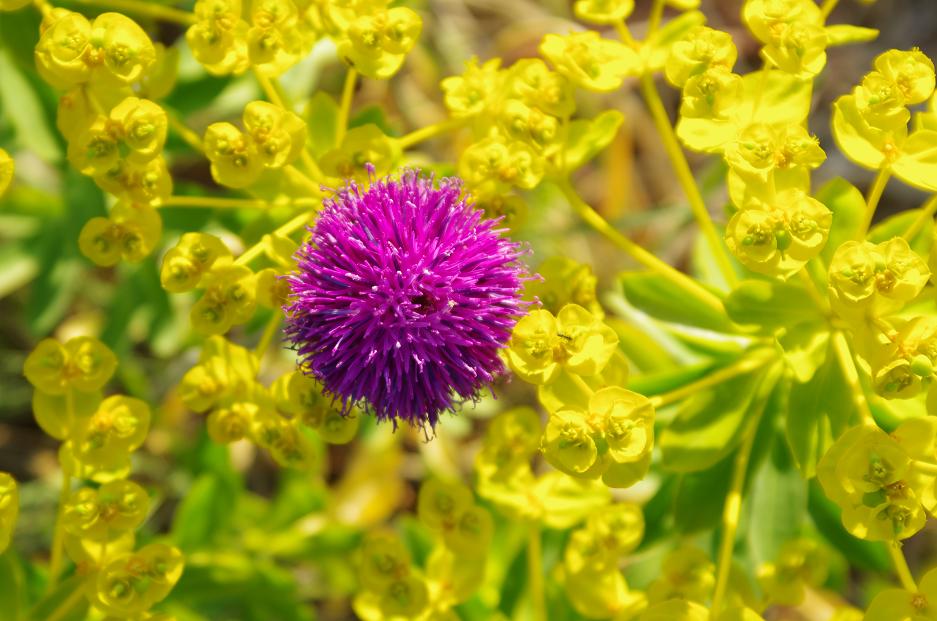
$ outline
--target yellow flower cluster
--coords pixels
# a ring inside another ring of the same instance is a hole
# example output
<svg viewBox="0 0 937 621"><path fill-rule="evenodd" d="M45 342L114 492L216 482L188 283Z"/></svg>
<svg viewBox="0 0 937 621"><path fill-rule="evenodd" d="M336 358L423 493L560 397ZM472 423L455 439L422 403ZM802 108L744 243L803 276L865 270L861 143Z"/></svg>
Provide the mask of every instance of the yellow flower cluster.
<svg viewBox="0 0 937 621"><path fill-rule="evenodd" d="M868 425L853 427L841 435L818 464L817 474L827 496L842 507L842 521L847 530L857 537L873 540L892 541L909 537L920 530L926 521L925 511L933 513L937 507L935 488L937 481L937 419L928 417L905 420L892 434L887 434L876 427Z"/></svg>
<svg viewBox="0 0 937 621"><path fill-rule="evenodd" d="M852 94L841 97L834 103L832 125L834 137L843 153L858 165L875 170L888 168L899 178L913 186L930 191L937 191L937 183L934 179L934 168L926 155L937 137L933 124L921 123L919 127L909 133L910 112L908 107L928 100L935 91L935 69L932 60L916 49L910 51L890 50L877 57L874 63L875 69L864 77Z"/></svg>
<svg viewBox="0 0 937 621"><path fill-rule="evenodd" d="M538 397L550 415L543 439L543 450L548 461L559 470L573 476L592 479L601 477L608 486L626 487L643 478L649 466L653 439L654 410L648 399L622 387L627 379L627 363L618 347L618 335L599 318L577 304L566 304L554 315L546 309L534 309L517 323L505 354L510 367L519 378L538 386Z"/></svg>
<svg viewBox="0 0 937 621"><path fill-rule="evenodd" d="M103 614L121 618L142 618L152 606L165 598L181 576L184 563L182 553L175 547L161 543L153 543L137 548L135 534L148 515L149 494L142 486L127 479L131 470L131 454L142 445L150 426L150 407L141 400L121 395L103 396L102 391L116 370L117 358L103 343L93 337L74 337L63 344L53 339L43 340L25 360L24 374L34 388L33 408L37 423L49 435L62 441L59 456L64 478L62 517L57 527L63 532L54 544L51 581L55 580L62 567L58 564L63 550L80 567L89 585L84 592L90 604ZM5 528L10 514L10 498L15 504L15 490L5 484L0 494L0 524ZM101 484L73 490L70 483L73 477Z"/></svg>
<svg viewBox="0 0 937 621"><path fill-rule="evenodd" d="M335 42L340 55L347 63L365 76L386 79L398 71L406 55L414 46L422 26L420 18L413 10L403 7L390 7L388 2L349 0L323 3L310 0L264 0L249 2L238 0L198 0L194 8L195 22L185 34L195 57L210 73L218 75L239 74L252 67L267 76L278 76L305 57L319 38L330 37Z"/></svg>
<svg viewBox="0 0 937 621"><path fill-rule="evenodd" d="M306 125L297 115L271 103L258 100L246 105L243 115L244 132L230 123L214 123L206 129L204 140L205 154L211 163L211 173L217 183L232 188L244 188L256 182L264 171L280 169L294 162L302 152L306 135Z"/></svg>

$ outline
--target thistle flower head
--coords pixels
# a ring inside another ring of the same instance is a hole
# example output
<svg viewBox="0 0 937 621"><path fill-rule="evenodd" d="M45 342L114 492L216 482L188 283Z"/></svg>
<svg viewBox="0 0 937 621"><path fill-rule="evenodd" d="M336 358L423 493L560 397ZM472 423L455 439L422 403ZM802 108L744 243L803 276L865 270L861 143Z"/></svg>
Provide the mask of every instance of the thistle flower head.
<svg viewBox="0 0 937 621"><path fill-rule="evenodd" d="M287 333L300 357L303 369L320 380L326 391L347 409L358 402L382 420L405 421L413 426L434 428L441 412L454 410L457 401L476 398L479 390L504 369L497 352L510 338L511 330L526 304L520 299L524 269L519 261L520 245L501 237L496 220L488 220L464 198L460 180L421 177L418 170L404 170L399 176L376 179L365 188L351 182L326 202L310 239L297 251L298 269L288 277L291 287Z"/></svg>

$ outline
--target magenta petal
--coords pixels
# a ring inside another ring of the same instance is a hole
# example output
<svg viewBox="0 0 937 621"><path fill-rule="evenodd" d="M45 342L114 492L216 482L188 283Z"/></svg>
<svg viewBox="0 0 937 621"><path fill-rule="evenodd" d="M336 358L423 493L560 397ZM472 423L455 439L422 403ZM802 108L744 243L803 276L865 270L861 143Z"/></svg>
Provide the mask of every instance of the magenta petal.
<svg viewBox="0 0 937 621"><path fill-rule="evenodd" d="M465 201L459 179L442 179L436 188L433 179L419 176L419 171L407 170L400 175L373 181L365 190L351 183L326 202L310 239L297 252L298 269L288 277L291 287L287 332L304 365L346 409L360 403L380 420L405 421L415 427L434 427L442 411L453 411L455 403L471 399L504 368L497 352L506 345L517 318L525 311L521 291L525 270L519 259L521 246L500 236L496 220L485 219L482 212Z"/></svg>

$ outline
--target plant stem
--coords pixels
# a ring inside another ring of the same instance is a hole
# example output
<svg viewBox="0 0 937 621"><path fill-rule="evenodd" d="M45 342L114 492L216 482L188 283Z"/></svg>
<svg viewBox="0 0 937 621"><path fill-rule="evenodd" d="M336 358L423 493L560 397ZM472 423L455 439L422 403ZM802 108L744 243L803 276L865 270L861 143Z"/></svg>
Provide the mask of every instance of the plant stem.
<svg viewBox="0 0 937 621"><path fill-rule="evenodd" d="M306 187L306 188L314 197L321 197L323 193L321 187L311 178L293 165L288 165L283 168L284 173L292 177L294 181Z"/></svg>
<svg viewBox="0 0 937 621"><path fill-rule="evenodd" d="M653 75L643 75L640 82L641 91L664 145L666 151L695 218L715 257L719 269L729 286L733 287L737 282L737 278L721 238L713 223L697 184L675 133L671 122L653 80Z"/></svg>
<svg viewBox="0 0 937 621"><path fill-rule="evenodd" d="M649 400L656 409L673 403L698 393L703 390L716 386L735 377L764 366L770 359L765 354L768 350L761 350L757 353L754 352L712 373L701 379L669 392L663 394L650 397Z"/></svg>
<svg viewBox="0 0 937 621"><path fill-rule="evenodd" d="M303 226L309 219L311 213L303 212L273 231L272 235L288 236ZM263 239L249 248L236 259L235 263L241 265L245 265L264 252L265 245Z"/></svg>
<svg viewBox="0 0 937 621"><path fill-rule="evenodd" d="M281 321L281 315L278 309L274 309L274 314L268 322L254 351L255 357L260 361L263 357L267 349L270 345L276 333Z"/></svg>
<svg viewBox="0 0 937 621"><path fill-rule="evenodd" d="M265 209L269 208L273 205L266 201L259 199L245 199L218 197L192 196L171 196L162 201L160 207L187 207L221 209Z"/></svg>
<svg viewBox="0 0 937 621"><path fill-rule="evenodd" d="M821 293L809 271L807 265L805 265L798 273L806 291L819 310L826 315L830 310L828 301Z"/></svg>
<svg viewBox="0 0 937 621"><path fill-rule="evenodd" d="M204 150L201 137L194 131L173 115L169 113L168 118L169 126L188 144L194 149L201 152Z"/></svg>
<svg viewBox="0 0 937 621"><path fill-rule="evenodd" d="M325 176L321 169L313 158L308 150L305 148L301 151L300 158L307 172L316 179L321 181L325 179Z"/></svg>
<svg viewBox="0 0 937 621"><path fill-rule="evenodd" d="M911 573L899 542L895 541L887 545L888 551L892 561L896 573L904 589L912 593L917 593L918 589L917 585Z"/></svg>
<svg viewBox="0 0 937 621"><path fill-rule="evenodd" d="M33 4L40 12L44 18L48 17L51 15L53 8L47 0L34 0Z"/></svg>
<svg viewBox="0 0 937 621"><path fill-rule="evenodd" d="M751 418L735 459L730 489L726 498L723 512L721 541L717 559L717 573L712 602L710 619L718 618L727 591L733 551L743 498L743 489L753 444L764 407L763 403L756 415Z"/></svg>
<svg viewBox="0 0 937 621"><path fill-rule="evenodd" d="M59 497L50 558L49 577L47 585L47 592L51 592L57 583L60 574L62 570L64 541L64 522L63 518L65 505L71 492L71 471L62 468L62 482ZM72 433L74 426L74 393L71 388L67 388L65 395L65 411L67 424L66 428L68 435Z"/></svg>
<svg viewBox="0 0 937 621"><path fill-rule="evenodd" d="M353 68L349 68L344 83L338 115L335 146L340 147L344 139L347 129L351 106L357 78L357 71Z"/></svg>
<svg viewBox="0 0 937 621"><path fill-rule="evenodd" d="M937 209L937 194L935 194L922 205L921 212L915 220L902 236L905 240L910 242L919 232L923 228L927 222L932 220Z"/></svg>
<svg viewBox="0 0 937 621"><path fill-rule="evenodd" d="M860 383L857 369L847 341L842 331L832 333L833 344L842 372L852 395L863 424L877 425L869 407L865 393Z"/></svg>
<svg viewBox="0 0 937 621"><path fill-rule="evenodd" d="M253 72L255 77L268 100L275 105L284 109L285 110L289 110L285 103L274 86L270 79L254 66Z"/></svg>
<svg viewBox="0 0 937 621"><path fill-rule="evenodd" d="M650 39L656 32L661 24L664 8L664 0L654 0L654 1L649 18L647 33L645 40Z"/></svg>
<svg viewBox="0 0 937 621"><path fill-rule="evenodd" d="M635 41L624 19L622 19L615 22L614 26L622 42L630 46L635 46Z"/></svg>
<svg viewBox="0 0 937 621"><path fill-rule="evenodd" d="M584 221L635 260L718 313L724 313L724 308L720 299L693 279L658 258L614 229L609 223L580 197L567 179L555 181L576 212Z"/></svg>
<svg viewBox="0 0 937 621"><path fill-rule="evenodd" d="M454 129L462 125L461 119L446 119L411 132L399 138L398 143L402 150L409 148L414 145L425 140L432 138L447 131Z"/></svg>
<svg viewBox="0 0 937 621"><path fill-rule="evenodd" d="M911 468L929 476L937 476L937 464L932 463L919 460L912 460L911 464Z"/></svg>
<svg viewBox="0 0 937 621"><path fill-rule="evenodd" d="M839 0L824 0L824 1L821 7L821 14L825 20L832 12L838 4Z"/></svg>
<svg viewBox="0 0 937 621"><path fill-rule="evenodd" d="M529 594L531 600L532 616L534 621L547 621L542 563L541 531L539 523L531 524L528 533L528 542L527 551Z"/></svg>
<svg viewBox="0 0 937 621"><path fill-rule="evenodd" d="M575 373L568 373L568 375L574 384L587 395L592 396L595 391L583 380L581 376Z"/></svg>
<svg viewBox="0 0 937 621"><path fill-rule="evenodd" d="M83 5L115 9L126 12L155 18L165 21L174 22L186 26L194 25L197 21L194 13L163 5L157 2L151 2L139 0L69 0L70 2Z"/></svg>
<svg viewBox="0 0 937 621"><path fill-rule="evenodd" d="M863 233L868 231L873 219L877 207L891 174L890 168L885 167L880 170L873 183L867 196L866 203L866 209L864 221L864 225L861 230Z"/></svg>
<svg viewBox="0 0 937 621"><path fill-rule="evenodd" d="M87 585L83 584L77 588L56 607L44 621L58 621L66 616L81 600L84 596Z"/></svg>

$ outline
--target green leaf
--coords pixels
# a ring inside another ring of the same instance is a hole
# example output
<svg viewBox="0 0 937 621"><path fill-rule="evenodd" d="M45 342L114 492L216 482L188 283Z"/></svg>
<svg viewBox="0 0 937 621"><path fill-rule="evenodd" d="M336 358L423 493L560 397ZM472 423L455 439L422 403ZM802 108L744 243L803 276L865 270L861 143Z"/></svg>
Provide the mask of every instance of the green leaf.
<svg viewBox="0 0 937 621"><path fill-rule="evenodd" d="M89 605L85 596L78 591L83 591L87 583L86 576L73 575L58 584L53 590L32 607L29 621L44 621L53 617L58 621L84 621L88 613ZM60 610L68 610L62 615Z"/></svg>
<svg viewBox="0 0 937 621"><path fill-rule="evenodd" d="M891 168L896 177L917 188L930 192L937 191L937 131L928 129L921 129L912 133L901 146L901 155L892 164Z"/></svg>
<svg viewBox="0 0 937 621"><path fill-rule="evenodd" d="M831 47L857 43L862 43L875 40L879 34L879 30L846 24L837 24L825 27L825 32L827 36L827 44Z"/></svg>
<svg viewBox="0 0 937 621"><path fill-rule="evenodd" d="M40 100L33 88L16 66L5 48L0 48L0 73L3 77L0 81L0 108L9 119L16 132L17 142L34 153L47 162L56 163L62 159L62 149L51 129Z"/></svg>
<svg viewBox="0 0 937 621"><path fill-rule="evenodd" d="M803 476L809 478L815 475L816 464L832 443L832 439L845 427L853 407L853 397L840 368L832 343L827 349L825 361L818 369L810 381L806 383L793 383L786 422L786 434L791 453Z"/></svg>
<svg viewBox="0 0 937 621"><path fill-rule="evenodd" d="M869 232L867 240L874 243L881 243L904 234L921 214L921 209L917 208L900 212L885 219L873 226ZM933 239L931 226L924 226L908 243L914 251L926 257L930 250Z"/></svg>
<svg viewBox="0 0 937 621"><path fill-rule="evenodd" d="M729 490L735 455L734 451L707 470L685 474L679 477L673 508L674 522L677 531L684 535L712 529L719 524L726 496Z"/></svg>
<svg viewBox="0 0 937 621"><path fill-rule="evenodd" d="M288 571L277 567L269 561L250 557L237 552L208 552L188 557L182 577L168 597L167 603L181 605L203 615L209 619L237 619L241 621L312 621L313 614L309 606L299 597L294 576Z"/></svg>
<svg viewBox="0 0 937 621"><path fill-rule="evenodd" d="M725 314L717 311L689 296L677 286L653 274L641 273L624 273L619 278L625 296L632 305L657 319L720 332L734 332L734 327Z"/></svg>
<svg viewBox="0 0 937 621"><path fill-rule="evenodd" d="M738 445L745 428L744 422L751 416L759 415L771 393L777 378L776 366L769 371L757 370L731 378L711 390L697 394L684 403L671 423L661 434L662 468L677 472L695 472L708 469L721 460Z"/></svg>
<svg viewBox="0 0 937 621"><path fill-rule="evenodd" d="M647 396L659 395L682 387L707 375L713 365L709 361L675 369L641 375L629 379L628 385L629 389Z"/></svg>
<svg viewBox="0 0 937 621"><path fill-rule="evenodd" d="M6 621L19 621L25 618L27 600L26 579L20 561L13 551L9 549L0 556L0 602L2 606Z"/></svg>
<svg viewBox="0 0 937 621"><path fill-rule="evenodd" d="M833 255L838 247L843 243L856 237L859 229L863 225L866 207L866 201L862 194L854 185L842 178L836 177L825 184L815 193L815 198L826 206L833 213L833 219L827 242L821 253L824 263L828 266Z"/></svg>
<svg viewBox="0 0 937 621"><path fill-rule="evenodd" d="M606 110L590 120L576 119L569 124L567 140L566 140L564 165L567 172L575 170L590 160L611 143L623 121L623 116L618 110Z"/></svg>
<svg viewBox="0 0 937 621"><path fill-rule="evenodd" d="M785 326L790 326L806 321L823 319L813 301L801 285L773 280L747 280L740 283L728 296L724 302L725 309L732 320L739 324L757 325L769 331Z"/></svg>
<svg viewBox="0 0 937 621"><path fill-rule="evenodd" d="M809 116L812 99L812 81L800 79L783 71L771 70L758 70L743 75L743 89L745 94L739 116L743 123L758 122L777 124L800 124Z"/></svg>
<svg viewBox="0 0 937 621"><path fill-rule="evenodd" d="M542 504L544 509L542 521L546 527L558 529L567 529L580 522L593 512L608 504L611 498L609 489L598 481L575 479L556 471L552 471L540 477L532 491Z"/></svg>
<svg viewBox="0 0 937 621"><path fill-rule="evenodd" d="M304 111L304 117L307 125L309 146L315 158L319 158L325 153L335 147L339 109L338 104L329 94L323 91L318 91L309 101Z"/></svg>
<svg viewBox="0 0 937 621"><path fill-rule="evenodd" d="M28 253L23 244L6 244L0 248L0 300L31 281L38 275L39 269L38 261L33 255Z"/></svg>
<svg viewBox="0 0 937 621"><path fill-rule="evenodd" d="M807 485L793 463L787 445L776 436L770 451L770 458L765 460L754 476L749 494L750 519L747 531L750 550L754 561L758 564L775 560L783 543L800 535L807 512Z"/></svg>
<svg viewBox="0 0 937 621"><path fill-rule="evenodd" d="M384 135L391 137L397 137L399 133L390 123L387 118L384 108L378 105L369 105L361 109L348 121L348 129L372 124L377 126Z"/></svg>
<svg viewBox="0 0 937 621"><path fill-rule="evenodd" d="M238 491L225 483L221 477L211 473L207 473L198 477L191 486L176 511L173 522L172 535L175 544L185 552L209 547L223 532L232 519Z"/></svg>
<svg viewBox="0 0 937 621"><path fill-rule="evenodd" d="M645 331L638 326L614 317L607 316L604 321L617 333L619 340L619 347L632 363L642 372L649 372L667 370L672 370L677 366L671 354L661 344Z"/></svg>
<svg viewBox="0 0 937 621"><path fill-rule="evenodd" d="M794 325L777 339L783 350L784 359L797 382L803 383L808 382L825 359L826 351L830 336L827 323L820 321Z"/></svg>

